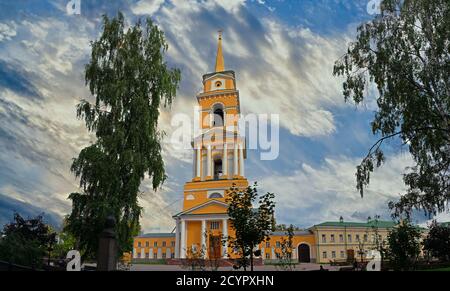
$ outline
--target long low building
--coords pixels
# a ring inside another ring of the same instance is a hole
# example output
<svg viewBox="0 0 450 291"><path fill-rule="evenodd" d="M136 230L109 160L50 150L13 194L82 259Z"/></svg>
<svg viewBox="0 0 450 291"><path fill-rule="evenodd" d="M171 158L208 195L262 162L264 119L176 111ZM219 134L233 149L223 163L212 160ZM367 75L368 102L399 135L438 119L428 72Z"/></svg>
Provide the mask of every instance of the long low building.
<svg viewBox="0 0 450 291"><path fill-rule="evenodd" d="M375 239L375 235L378 234L380 240L386 240L390 229L394 227L395 223L391 221L371 221L366 223L356 222L345 222L341 220L325 222L315 225L307 229L294 232L292 255L292 259L303 262L329 263L332 261L351 261L354 259L359 260L361 252L366 252L374 248ZM181 244L177 244L175 233L150 233L135 237L133 249L133 258L136 260L144 260L178 258L181 251L179 248ZM278 231L270 234L270 239L260 244L258 248L261 252L261 258L264 260L278 260L281 254L281 247L283 239L287 239L287 235L285 231ZM209 258L213 257L216 251L214 243L209 246L214 246L206 250L205 258ZM217 228L214 224L221 221L216 222L212 221L205 227L207 231ZM193 244L190 249L198 250L201 246ZM235 257L232 250L230 250L231 257ZM207 245L209 243L206 237Z"/></svg>

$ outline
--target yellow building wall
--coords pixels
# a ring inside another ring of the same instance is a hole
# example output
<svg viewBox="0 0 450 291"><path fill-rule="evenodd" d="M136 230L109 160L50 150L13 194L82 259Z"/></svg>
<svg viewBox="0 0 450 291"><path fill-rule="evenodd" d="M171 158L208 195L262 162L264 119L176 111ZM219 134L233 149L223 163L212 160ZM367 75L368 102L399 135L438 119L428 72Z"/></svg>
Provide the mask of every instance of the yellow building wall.
<svg viewBox="0 0 450 291"><path fill-rule="evenodd" d="M149 238L143 238L138 237L134 238L133 247L135 250L138 257L141 256L141 260L145 258L153 259L156 253L157 256L158 248L162 248L162 254L166 253L167 248L171 249L170 250L171 254L174 254L175 250L175 237L171 237ZM144 249L144 253L149 255L144 257L137 254L142 254L142 249ZM153 253L150 253L150 249L153 249ZM158 244L155 247L155 241ZM165 241L165 247L163 245Z"/></svg>

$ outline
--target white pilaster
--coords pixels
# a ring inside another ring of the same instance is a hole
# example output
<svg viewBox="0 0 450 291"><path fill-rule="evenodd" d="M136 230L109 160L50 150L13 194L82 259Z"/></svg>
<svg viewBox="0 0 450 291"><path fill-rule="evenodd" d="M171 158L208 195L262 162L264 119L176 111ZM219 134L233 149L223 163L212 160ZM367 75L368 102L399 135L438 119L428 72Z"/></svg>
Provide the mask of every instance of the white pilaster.
<svg viewBox="0 0 450 291"><path fill-rule="evenodd" d="M186 225L185 220L182 219L181 222L181 247L180 251L181 253L180 258L182 258L182 259L186 258Z"/></svg>
<svg viewBox="0 0 450 291"><path fill-rule="evenodd" d="M136 248L133 248L133 258L137 258L137 253Z"/></svg>
<svg viewBox="0 0 450 291"><path fill-rule="evenodd" d="M145 249L143 248L141 248L141 259L145 258Z"/></svg>
<svg viewBox="0 0 450 291"><path fill-rule="evenodd" d="M203 220L201 222L201 247L204 253L205 258L206 256L206 236L206 222L207 221Z"/></svg>
<svg viewBox="0 0 450 291"><path fill-rule="evenodd" d="M197 149L196 160L197 160L196 163L197 167L196 165L196 177L201 177L201 154L202 156L201 150L201 146L199 145Z"/></svg>
<svg viewBox="0 0 450 291"><path fill-rule="evenodd" d="M234 175L238 176L238 149L237 144L234 144L234 154L233 159L234 157L234 163L233 167L234 171Z"/></svg>
<svg viewBox="0 0 450 291"><path fill-rule="evenodd" d="M211 154L211 145L208 145L207 150L207 176L210 177L212 176L211 169L211 163L212 165L211 157L212 159Z"/></svg>
<svg viewBox="0 0 450 291"><path fill-rule="evenodd" d="M228 175L228 162L227 147L227 143L224 143L223 148L223 163L222 167L223 175Z"/></svg>
<svg viewBox="0 0 450 291"><path fill-rule="evenodd" d="M222 222L222 232L224 239L226 239L227 241L228 235L228 228L227 219L223 219ZM228 244L228 242L226 241L224 246L223 253L223 258L227 258Z"/></svg>
<svg viewBox="0 0 450 291"><path fill-rule="evenodd" d="M245 176L244 169L244 150L243 145L241 142L239 145L239 159L240 171L240 176L244 177Z"/></svg>
<svg viewBox="0 0 450 291"><path fill-rule="evenodd" d="M271 259L276 259L275 250L275 249L273 246L271 249Z"/></svg>

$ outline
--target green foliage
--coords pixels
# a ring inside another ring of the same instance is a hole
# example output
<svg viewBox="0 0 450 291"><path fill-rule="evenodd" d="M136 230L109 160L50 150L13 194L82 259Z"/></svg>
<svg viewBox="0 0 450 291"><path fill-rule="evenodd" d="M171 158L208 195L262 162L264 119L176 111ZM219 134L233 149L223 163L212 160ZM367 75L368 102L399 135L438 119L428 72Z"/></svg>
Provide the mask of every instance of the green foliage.
<svg viewBox="0 0 450 291"><path fill-rule="evenodd" d="M142 210L138 203L139 188L144 177L149 176L155 191L166 179L160 143L164 133L158 130L158 119L161 106L170 105L175 95L180 79L180 72L176 69L169 69L164 60L164 55L168 47L162 31L148 18L143 26L140 22L125 30L124 16L120 13L116 18L103 17L103 33L99 39L91 43L92 48L91 59L85 69L85 80L95 100L94 104L84 99L79 103L77 109L77 117L84 119L87 129L96 135L96 142L83 149L73 161L71 170L80 181L81 192L68 195L72 202L72 211L68 218L66 230L77 238L77 246L85 257L95 257L98 244L98 235L102 231L107 216L113 215L117 221L116 228L120 253L131 250L133 237L138 232L140 215Z"/></svg>
<svg viewBox="0 0 450 291"><path fill-rule="evenodd" d="M295 263L293 260L292 256L294 247L293 244L294 231L297 229L291 224L290 226L286 228L286 237L282 237L280 245L281 252L277 266L278 269L285 271L291 271L295 270Z"/></svg>
<svg viewBox="0 0 450 291"><path fill-rule="evenodd" d="M396 270L408 270L413 269L415 265L417 260L420 253L421 244L420 243L421 233L420 229L415 226L411 225L408 221L402 221L394 228L389 232L388 237L388 242L389 248L388 253L388 257L392 266Z"/></svg>
<svg viewBox="0 0 450 291"><path fill-rule="evenodd" d="M435 220L430 226L429 231L427 237L423 242L424 246L424 250L428 252L432 257L438 258L442 261L448 262L450 259L450 227L438 224Z"/></svg>
<svg viewBox="0 0 450 291"><path fill-rule="evenodd" d="M291 225L288 226L284 224L277 224L275 228L276 231L289 231L291 228L293 231L297 231L301 229L300 228L291 224Z"/></svg>
<svg viewBox="0 0 450 291"><path fill-rule="evenodd" d="M409 218L412 209L421 209L431 214L445 211L449 197L450 135L450 115L449 111L450 101L450 2L446 0L382 0L382 14L359 27L356 41L350 44L347 53L334 65L334 75L344 76L343 91L346 101L352 100L358 105L368 98L369 87L374 83L378 91L377 103L378 109L372 122L372 133L382 136L374 145L356 170L357 188L362 195L370 180L370 173L377 167L381 166L385 159L381 147L384 141L398 136L407 146L416 164L404 174L404 181L408 188L407 192L397 201L390 202L389 205L396 217L405 214Z"/></svg>
<svg viewBox="0 0 450 291"><path fill-rule="evenodd" d="M15 213L13 222L9 224L5 225L0 235L0 260L6 261L15 264L37 268L41 267L43 263L43 257L47 254L48 248L52 246L56 241L56 234L50 231L50 227L43 222L43 216L37 216L36 218L26 219L22 218L18 213Z"/></svg>
<svg viewBox="0 0 450 291"><path fill-rule="evenodd" d="M273 193L266 193L258 198L257 187L257 183L252 187L250 186L245 189L238 188L234 184L230 189L227 196L228 212L232 226L235 231L234 237L228 237L230 246L238 251L240 255L239 266L246 270L248 263L248 256L250 260L251 271L253 268L253 249L262 242L269 239L269 235L275 228L274 212L275 204L273 200L275 196ZM258 201L258 207L254 208L255 201Z"/></svg>
<svg viewBox="0 0 450 291"><path fill-rule="evenodd" d="M63 259L66 258L67 253L71 250L76 249L76 239L71 233L65 232L63 231L58 234L58 242L54 247L52 254L53 258Z"/></svg>
<svg viewBox="0 0 450 291"><path fill-rule="evenodd" d="M367 222L372 222L371 230L373 235L373 245L374 245L373 249L377 250L380 254L381 264L383 265L384 260L388 251L388 242L384 239L382 237L379 231L379 222L380 216L378 215L377 214L373 220L369 217Z"/></svg>

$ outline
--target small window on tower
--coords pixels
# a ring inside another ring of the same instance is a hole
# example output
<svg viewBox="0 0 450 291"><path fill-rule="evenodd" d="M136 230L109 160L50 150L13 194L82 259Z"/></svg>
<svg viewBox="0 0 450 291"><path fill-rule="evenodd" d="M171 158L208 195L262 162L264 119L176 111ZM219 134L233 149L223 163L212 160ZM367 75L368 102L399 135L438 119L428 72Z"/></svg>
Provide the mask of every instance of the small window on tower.
<svg viewBox="0 0 450 291"><path fill-rule="evenodd" d="M215 84L216 87L218 88L222 86L222 82L221 81L217 81Z"/></svg>

